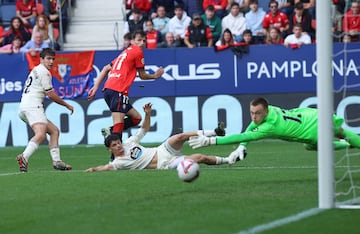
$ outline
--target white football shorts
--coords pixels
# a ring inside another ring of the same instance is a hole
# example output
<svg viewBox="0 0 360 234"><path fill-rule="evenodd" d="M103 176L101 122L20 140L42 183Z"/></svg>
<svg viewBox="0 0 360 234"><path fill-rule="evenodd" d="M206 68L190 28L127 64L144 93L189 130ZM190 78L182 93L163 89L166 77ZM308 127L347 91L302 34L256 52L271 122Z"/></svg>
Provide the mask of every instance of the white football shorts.
<svg viewBox="0 0 360 234"><path fill-rule="evenodd" d="M20 119L31 126L36 123L43 123L47 124L48 122L47 118L45 114L44 109L43 107L38 107L34 108L28 108L20 109L18 114Z"/></svg>
<svg viewBox="0 0 360 234"><path fill-rule="evenodd" d="M157 149L158 162L157 163L157 169L173 169L175 168L172 162L180 156L181 156L181 152L177 150L176 150L169 145L168 141L166 141L160 145Z"/></svg>

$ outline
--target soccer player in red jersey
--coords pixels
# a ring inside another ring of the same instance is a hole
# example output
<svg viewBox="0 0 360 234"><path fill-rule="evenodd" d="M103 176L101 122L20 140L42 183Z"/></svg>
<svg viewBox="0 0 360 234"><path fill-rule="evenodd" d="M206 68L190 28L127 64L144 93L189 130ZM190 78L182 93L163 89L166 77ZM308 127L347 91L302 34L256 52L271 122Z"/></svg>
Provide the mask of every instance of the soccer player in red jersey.
<svg viewBox="0 0 360 234"><path fill-rule="evenodd" d="M135 108L130 104L128 94L129 89L133 82L138 72L140 78L144 80L155 79L160 78L164 72L164 70L161 66L154 74L148 74L144 69L145 66L144 61L144 57L142 49L145 47L146 41L146 34L142 31L136 31L132 34L131 45L109 64L104 66L93 87L89 91L88 96L88 100L92 100L94 98L97 91L106 76L109 76L104 85L104 98L112 114L113 123L112 130L112 134L117 134L121 140L123 130L138 125L141 121L141 116ZM129 118L125 118L126 115Z"/></svg>

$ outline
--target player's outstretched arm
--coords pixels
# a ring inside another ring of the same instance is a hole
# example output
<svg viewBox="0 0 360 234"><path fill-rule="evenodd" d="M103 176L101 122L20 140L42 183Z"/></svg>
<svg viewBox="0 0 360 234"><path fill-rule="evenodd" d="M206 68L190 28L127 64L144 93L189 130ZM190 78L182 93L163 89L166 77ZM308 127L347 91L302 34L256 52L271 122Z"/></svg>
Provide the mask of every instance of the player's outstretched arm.
<svg viewBox="0 0 360 234"><path fill-rule="evenodd" d="M52 90L46 93L46 94L50 99L58 104L63 106L66 107L69 111L70 109L70 111L72 115L74 111L74 107L66 102L56 94L56 93L52 88Z"/></svg>
<svg viewBox="0 0 360 234"><path fill-rule="evenodd" d="M150 121L152 108L152 104L150 103L148 103L144 105L143 108L145 115L145 116L142 126L142 128L146 134L147 130L148 132L150 128Z"/></svg>
<svg viewBox="0 0 360 234"><path fill-rule="evenodd" d="M207 137L203 135L198 135L200 136L193 136L189 138L189 145L194 149L211 145L215 145L216 143L216 137Z"/></svg>
<svg viewBox="0 0 360 234"><path fill-rule="evenodd" d="M85 172L91 172L102 171L106 171L115 170L115 169L111 164L107 164L105 165L101 165L99 166L86 169Z"/></svg>
<svg viewBox="0 0 360 234"><path fill-rule="evenodd" d="M101 72L96 80L96 81L93 87L89 90L88 95L88 100L92 100L95 96L98 89L103 81L106 77L110 71L111 69L111 65L109 64L105 66L104 66Z"/></svg>
<svg viewBox="0 0 360 234"><path fill-rule="evenodd" d="M159 78L163 75L164 71L164 68L160 67L155 73L151 74L145 73L147 72L143 69L138 69L139 77L144 80L154 79L158 79Z"/></svg>

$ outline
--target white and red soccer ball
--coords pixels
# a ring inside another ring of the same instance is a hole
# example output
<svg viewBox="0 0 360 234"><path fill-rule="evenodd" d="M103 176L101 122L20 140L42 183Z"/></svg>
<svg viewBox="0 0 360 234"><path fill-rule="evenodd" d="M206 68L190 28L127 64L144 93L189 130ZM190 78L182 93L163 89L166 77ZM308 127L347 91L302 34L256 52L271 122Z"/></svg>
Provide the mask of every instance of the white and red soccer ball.
<svg viewBox="0 0 360 234"><path fill-rule="evenodd" d="M187 182L191 182L198 178L200 173L200 168L198 163L190 159L185 159L179 163L177 167L177 170L178 176L182 181Z"/></svg>

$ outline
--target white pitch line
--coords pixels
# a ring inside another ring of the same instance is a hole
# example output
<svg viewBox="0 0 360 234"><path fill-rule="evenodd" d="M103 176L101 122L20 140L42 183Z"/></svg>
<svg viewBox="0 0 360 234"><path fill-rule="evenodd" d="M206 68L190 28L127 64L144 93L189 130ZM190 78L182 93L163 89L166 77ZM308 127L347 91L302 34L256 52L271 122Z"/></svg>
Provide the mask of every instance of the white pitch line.
<svg viewBox="0 0 360 234"><path fill-rule="evenodd" d="M0 173L0 176L9 176L16 175L27 174L44 173L73 173L84 172L85 174L84 170L86 169L82 170L77 170L61 171L56 170L50 171L45 171L29 172L25 173L19 172L3 173Z"/></svg>
<svg viewBox="0 0 360 234"><path fill-rule="evenodd" d="M290 216L280 219L267 223L258 225L243 231L238 232L238 234L253 234L258 233L272 229L278 227L294 222L298 221L305 218L321 213L321 212L326 210L327 209L313 208L308 210L298 213L294 215Z"/></svg>

